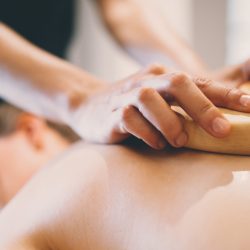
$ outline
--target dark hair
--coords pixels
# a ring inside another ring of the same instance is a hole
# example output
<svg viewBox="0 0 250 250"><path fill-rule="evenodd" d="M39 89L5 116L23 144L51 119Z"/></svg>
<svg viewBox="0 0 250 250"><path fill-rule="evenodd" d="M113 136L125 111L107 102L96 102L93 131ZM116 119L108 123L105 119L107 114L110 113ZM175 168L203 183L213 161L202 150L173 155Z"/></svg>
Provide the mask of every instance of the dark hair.
<svg viewBox="0 0 250 250"><path fill-rule="evenodd" d="M7 135L15 131L19 116L23 113L24 113L24 111L0 99L0 136L1 136ZM75 142L79 140L79 136L75 133L74 133L72 129L65 125L49 121L46 121L47 125L51 128L58 132L60 135L70 142Z"/></svg>

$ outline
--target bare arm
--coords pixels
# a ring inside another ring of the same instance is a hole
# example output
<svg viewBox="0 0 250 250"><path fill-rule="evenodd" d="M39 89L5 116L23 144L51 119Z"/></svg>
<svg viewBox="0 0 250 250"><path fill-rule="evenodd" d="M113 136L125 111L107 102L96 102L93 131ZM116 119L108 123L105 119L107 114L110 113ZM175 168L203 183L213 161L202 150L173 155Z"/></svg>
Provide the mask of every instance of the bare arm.
<svg viewBox="0 0 250 250"><path fill-rule="evenodd" d="M44 51L33 45L0 22L0 66L1 88L1 95L29 111L34 111L39 114L49 118L56 118L64 122L65 115L60 117L59 114L66 108L70 109L85 101L90 93L96 91L103 86L103 82L90 74Z"/></svg>
<svg viewBox="0 0 250 250"><path fill-rule="evenodd" d="M207 75L208 70L199 57L175 31L165 23L164 23L162 19L147 6L147 1L129 0L99 0L103 17L108 27L112 32L112 33L124 48L140 62L144 64L150 63L145 59L149 56L151 60L164 62L164 57L166 61L170 61L178 68L192 74ZM171 6L163 6L167 7L171 8Z"/></svg>
<svg viewBox="0 0 250 250"><path fill-rule="evenodd" d="M0 28L0 71L1 82L0 95L24 109L45 117L65 123L72 127L81 137L87 140L104 143L118 143L132 135L142 140L150 146L157 149L163 149L167 142L176 147L181 147L185 145L188 139L181 120L170 107L171 103L175 101L202 127L210 134L216 137L226 137L230 131L230 125L213 104L241 111L250 111L250 102L242 103L241 100L250 99L242 92L225 87L219 86L207 79L196 79L180 72L175 72L158 65L149 67L126 79L112 86L98 79L84 71L36 47L2 24Z"/></svg>
<svg viewBox="0 0 250 250"><path fill-rule="evenodd" d="M42 90L51 93L59 90L69 95L74 95L74 89L79 92L79 89L83 89L87 92L92 90L95 87L97 87L103 82L94 76L51 54L44 51L33 45L2 23L0 23L0 63L7 68L9 68L12 72L22 76L27 75L34 85L38 87ZM68 93L70 89L73 93Z"/></svg>
<svg viewBox="0 0 250 250"><path fill-rule="evenodd" d="M215 72L208 68L199 56L166 22L165 20L163 21L158 13L154 13L147 4L147 1L129 0L98 0L102 15L108 27L114 36L124 48L133 57L142 64L146 64L157 61L167 65L172 65L176 68L195 75L207 76L211 78L236 87L245 82L250 80L250 60L237 65L232 66L216 70ZM171 8L171 6L163 6L167 7Z"/></svg>

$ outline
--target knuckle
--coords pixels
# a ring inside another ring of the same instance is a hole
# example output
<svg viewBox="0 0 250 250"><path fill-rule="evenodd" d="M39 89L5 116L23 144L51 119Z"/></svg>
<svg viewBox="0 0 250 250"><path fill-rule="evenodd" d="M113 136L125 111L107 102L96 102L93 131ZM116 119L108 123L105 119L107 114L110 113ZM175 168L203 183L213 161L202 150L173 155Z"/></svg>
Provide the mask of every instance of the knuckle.
<svg viewBox="0 0 250 250"><path fill-rule="evenodd" d="M157 74L162 74L166 72L165 66L164 66L159 63L152 63L154 64L150 64L148 68L148 72L150 73Z"/></svg>
<svg viewBox="0 0 250 250"><path fill-rule="evenodd" d="M241 97L239 96L243 93L239 90L234 88L231 88L227 89L225 94L225 98L231 99L233 97L237 97L235 96L239 97Z"/></svg>
<svg viewBox="0 0 250 250"><path fill-rule="evenodd" d="M204 116L210 112L216 109L214 105L211 103L205 103L207 104L203 104L200 108L198 112L198 120L202 120Z"/></svg>
<svg viewBox="0 0 250 250"><path fill-rule="evenodd" d="M213 83L211 79L206 78L202 77L195 77L193 80L196 85L200 88L202 89L210 87L212 84Z"/></svg>
<svg viewBox="0 0 250 250"><path fill-rule="evenodd" d="M148 102L148 101L152 99L152 97L155 93L156 91L154 89L150 88L141 88L138 93L138 101L142 103Z"/></svg>
<svg viewBox="0 0 250 250"><path fill-rule="evenodd" d="M135 114L135 112L134 107L130 106L126 106L128 107L125 107L122 111L121 117L123 121L128 122L126 121L130 121Z"/></svg>
<svg viewBox="0 0 250 250"><path fill-rule="evenodd" d="M173 73L170 78L170 82L171 88L175 89L184 87L185 86L188 84L189 77L184 73L180 72L176 73Z"/></svg>
<svg viewBox="0 0 250 250"><path fill-rule="evenodd" d="M243 92L235 88L230 88L226 90L225 94L224 98L225 96L225 99L230 101L234 99L239 99L241 97L242 93Z"/></svg>
<svg viewBox="0 0 250 250"><path fill-rule="evenodd" d="M228 99L233 95L234 88L233 90L233 88L229 88L225 93L225 98Z"/></svg>

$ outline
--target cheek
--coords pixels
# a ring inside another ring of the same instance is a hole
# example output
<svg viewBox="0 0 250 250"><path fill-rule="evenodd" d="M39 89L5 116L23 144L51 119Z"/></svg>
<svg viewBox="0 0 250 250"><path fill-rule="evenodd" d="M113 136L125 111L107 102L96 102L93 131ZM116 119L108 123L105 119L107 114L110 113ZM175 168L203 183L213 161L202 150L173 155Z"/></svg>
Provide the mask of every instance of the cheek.
<svg viewBox="0 0 250 250"><path fill-rule="evenodd" d="M0 168L4 169L6 171L5 173L9 172L13 174L14 175L15 173L20 175L21 176L27 172L31 171L39 165L39 162L41 157L40 156L31 144L23 134L19 134L21 135L15 135L4 140L0 138ZM1 171L1 175L5 172Z"/></svg>
<svg viewBox="0 0 250 250"><path fill-rule="evenodd" d="M4 142L3 140L0 140L0 201L1 205L5 204L8 199L10 190L10 185L13 185L13 172L15 172L15 166L16 158L15 154L10 146L8 142ZM16 181L15 179L14 182Z"/></svg>
<svg viewBox="0 0 250 250"><path fill-rule="evenodd" d="M15 158L15 155L13 151L8 145L3 142L0 142L0 168L2 168L0 169L7 168L7 165L11 165L11 161Z"/></svg>
<svg viewBox="0 0 250 250"><path fill-rule="evenodd" d="M8 175L8 173L14 172L18 170L19 168L28 164L30 163L28 162L30 153L26 149L25 145L18 143L18 141L6 140L1 139L0 142L0 173L2 178L4 174L5 175Z"/></svg>
<svg viewBox="0 0 250 250"><path fill-rule="evenodd" d="M30 157L31 152L30 151L25 144L18 141L11 141L6 140L4 143L1 139L0 142L0 203L2 199L5 203L9 201L16 193L27 181L30 177L31 173L29 172L33 169L28 168L31 164Z"/></svg>
<svg viewBox="0 0 250 250"><path fill-rule="evenodd" d="M0 145L0 171L1 187L4 188L4 189L12 183L12 184L16 182L17 162L17 158L15 152L6 146L7 147L1 147Z"/></svg>

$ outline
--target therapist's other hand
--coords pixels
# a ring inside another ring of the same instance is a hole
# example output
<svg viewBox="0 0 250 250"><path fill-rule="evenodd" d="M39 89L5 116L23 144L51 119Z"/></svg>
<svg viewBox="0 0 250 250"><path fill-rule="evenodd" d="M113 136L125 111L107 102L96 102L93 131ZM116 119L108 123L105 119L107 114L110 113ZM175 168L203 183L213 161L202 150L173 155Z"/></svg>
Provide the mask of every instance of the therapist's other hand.
<svg viewBox="0 0 250 250"><path fill-rule="evenodd" d="M197 123L210 134L216 137L226 137L230 132L230 124L215 106L215 105L241 111L250 111L250 105L240 101L250 97L239 90L223 86L206 79L200 78L192 78L180 72L167 72L163 66L154 65L116 84L111 86L103 91L90 97L87 102L76 111L72 119L72 126L84 139L101 143L115 143L120 142L131 135L143 140L147 144L153 148L157 149L161 149L165 147L167 142L175 147L182 147L188 142L188 136L183 127L182 120L170 107L171 103L176 103L184 109L193 119Z"/></svg>
<svg viewBox="0 0 250 250"><path fill-rule="evenodd" d="M238 88L242 84L248 81L250 81L250 59L238 65L229 66L221 70L219 70L211 74L211 78L212 78L221 82L224 83L229 86Z"/></svg>

